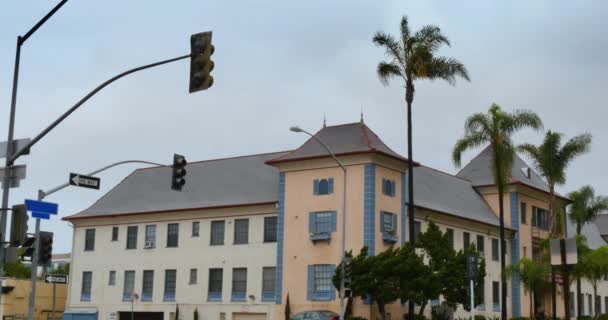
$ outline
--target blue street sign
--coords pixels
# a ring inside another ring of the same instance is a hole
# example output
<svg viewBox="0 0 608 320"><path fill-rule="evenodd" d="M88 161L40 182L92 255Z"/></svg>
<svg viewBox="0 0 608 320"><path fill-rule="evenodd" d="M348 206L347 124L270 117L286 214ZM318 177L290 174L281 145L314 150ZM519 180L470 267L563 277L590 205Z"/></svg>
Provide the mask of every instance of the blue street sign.
<svg viewBox="0 0 608 320"><path fill-rule="evenodd" d="M35 211L31 214L33 218L36 218L50 220L50 214L46 213L36 212Z"/></svg>
<svg viewBox="0 0 608 320"><path fill-rule="evenodd" d="M38 201L26 199L25 202L26 207L28 211L40 213L51 214L57 214L58 212L58 204L40 201Z"/></svg>

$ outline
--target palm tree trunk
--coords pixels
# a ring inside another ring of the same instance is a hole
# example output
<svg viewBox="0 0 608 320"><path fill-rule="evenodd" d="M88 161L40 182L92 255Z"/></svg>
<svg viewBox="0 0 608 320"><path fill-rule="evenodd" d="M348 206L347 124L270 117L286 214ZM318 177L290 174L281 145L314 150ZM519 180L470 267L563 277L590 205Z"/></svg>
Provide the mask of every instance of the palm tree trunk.
<svg viewBox="0 0 608 320"><path fill-rule="evenodd" d="M379 313L382 320L386 320L387 319L386 314L385 302L383 300L379 299L377 299L377 304Z"/></svg>
<svg viewBox="0 0 608 320"><path fill-rule="evenodd" d="M594 308L594 312L595 318L598 318L599 316L598 308L597 293L597 282L594 283L596 283L593 287L594 292L594 296L593 298L594 302L593 306Z"/></svg>
<svg viewBox="0 0 608 320"><path fill-rule="evenodd" d="M408 155L408 190L407 205L409 229L409 239L412 244L415 242L415 229L414 196L413 169L412 124L412 104L414 96L414 86L410 76L408 79L406 85L406 91L405 98L407 106L407 119L408 127L407 125ZM408 312L411 320L414 320L414 302L410 300L408 307Z"/></svg>
<svg viewBox="0 0 608 320"><path fill-rule="evenodd" d="M529 311L529 317L530 319L534 319L534 295L533 290L529 290L530 299L529 304L530 302Z"/></svg>
<svg viewBox="0 0 608 320"><path fill-rule="evenodd" d="M419 314L421 316L423 316L425 308L426 308L427 302L428 301L424 301L420 307L418 315Z"/></svg>
<svg viewBox="0 0 608 320"><path fill-rule="evenodd" d="M582 311L583 303L581 295L581 289L582 291L581 284L581 280L579 274L578 276L577 274L576 279L577 284L576 285L577 313L578 318L582 317ZM576 227L576 231L577 235L580 235L582 226L582 224L578 223L577 223Z"/></svg>

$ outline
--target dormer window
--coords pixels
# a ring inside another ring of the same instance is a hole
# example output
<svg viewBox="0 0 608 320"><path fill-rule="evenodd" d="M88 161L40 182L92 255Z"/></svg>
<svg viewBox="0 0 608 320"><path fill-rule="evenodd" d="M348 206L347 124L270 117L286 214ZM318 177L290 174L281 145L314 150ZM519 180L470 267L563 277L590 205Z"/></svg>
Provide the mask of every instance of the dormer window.
<svg viewBox="0 0 608 320"><path fill-rule="evenodd" d="M389 196L394 197L396 193L396 185L394 180L391 180L383 178L382 181L382 190L383 194Z"/></svg>
<svg viewBox="0 0 608 320"><path fill-rule="evenodd" d="M333 189L334 179L332 178L328 178L326 179L315 179L313 185L313 194L316 195L326 195L331 194L333 193Z"/></svg>
<svg viewBox="0 0 608 320"><path fill-rule="evenodd" d="M529 179L531 178L531 169L528 167L523 167L525 168L521 168L521 170L525 177Z"/></svg>

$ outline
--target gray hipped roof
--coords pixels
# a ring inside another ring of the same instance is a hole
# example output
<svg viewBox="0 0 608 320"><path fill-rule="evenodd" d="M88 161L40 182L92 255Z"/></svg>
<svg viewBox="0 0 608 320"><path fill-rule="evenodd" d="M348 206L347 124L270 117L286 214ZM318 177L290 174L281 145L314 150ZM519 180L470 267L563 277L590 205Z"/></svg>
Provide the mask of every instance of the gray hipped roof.
<svg viewBox="0 0 608 320"><path fill-rule="evenodd" d="M599 217L594 221L586 224L582 226L581 234L584 235L587 240L587 245L592 249L596 249L607 244L603 238L600 231L598 223L598 219L604 219ZM572 223L570 219L567 219L567 236L570 237L574 236L576 233L576 226Z"/></svg>
<svg viewBox="0 0 608 320"><path fill-rule="evenodd" d="M598 215L595 221L595 225L596 224L600 234L603 236L608 236L608 213L604 212L603 213Z"/></svg>
<svg viewBox="0 0 608 320"><path fill-rule="evenodd" d="M471 181L474 186L481 186L494 185L494 179L492 171L492 150L491 146L488 146L465 166L457 175L458 176ZM521 183L540 190L542 191L549 192L549 185L543 180L541 176L537 173L516 154L515 155L511 172L510 183ZM525 169L530 167L530 178L527 177L522 169Z"/></svg>
<svg viewBox="0 0 608 320"><path fill-rule="evenodd" d="M314 135L320 140L335 154L339 155L376 152L400 160L407 161L406 159L391 149L366 125L362 122L348 124L324 127ZM278 157L268 162L269 164L323 157L329 157L327 152L314 138L310 138L301 146L295 150L281 157Z"/></svg>
<svg viewBox="0 0 608 320"><path fill-rule="evenodd" d="M415 186L414 201L414 205L437 211L454 215L492 225L499 226L499 220L480 195L474 189L470 181L423 166L414 167L414 182Z"/></svg>
<svg viewBox="0 0 608 320"><path fill-rule="evenodd" d="M140 169L136 170L96 202L89 208L65 219L105 215L164 211L255 204L276 202L278 193L278 169L264 164L267 160L282 156L286 152L280 152L189 163L187 167L186 184L181 192L170 190L172 169L168 167L157 167Z"/></svg>

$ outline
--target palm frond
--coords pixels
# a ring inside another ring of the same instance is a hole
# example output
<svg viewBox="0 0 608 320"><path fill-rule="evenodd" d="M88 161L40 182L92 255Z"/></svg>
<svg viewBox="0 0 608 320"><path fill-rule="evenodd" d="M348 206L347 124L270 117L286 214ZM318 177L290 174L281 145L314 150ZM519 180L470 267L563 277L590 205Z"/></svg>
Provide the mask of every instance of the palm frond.
<svg viewBox="0 0 608 320"><path fill-rule="evenodd" d="M430 79L434 79L438 78L447 81L451 85L455 85L456 77L460 77L470 82L470 80L467 69L462 63L457 60L453 58L439 57L433 57L429 62L426 68L428 70L426 77Z"/></svg>
<svg viewBox="0 0 608 320"><path fill-rule="evenodd" d="M452 46L451 45L447 37L442 34L440 28L434 25L428 25L423 27L415 33L414 38L418 40L416 41L428 47L432 53L438 50L440 46L444 44L448 46Z"/></svg>
<svg viewBox="0 0 608 320"><path fill-rule="evenodd" d="M534 162L539 162L539 151L537 147L531 144L525 143L527 144L522 144L517 147L518 151L523 153L530 157Z"/></svg>
<svg viewBox="0 0 608 320"><path fill-rule="evenodd" d="M385 33L381 32L377 32L373 37L373 41L377 46L384 47L386 52L386 55L393 59L393 60L397 60L400 64L404 65L403 56L403 49L401 45L392 35Z"/></svg>
<svg viewBox="0 0 608 320"><path fill-rule="evenodd" d="M487 136L481 132L477 132L468 134L463 137L457 141L454 147L452 154L452 159L456 167L461 167L461 161L462 153L470 149L482 146L488 143L488 136Z"/></svg>
<svg viewBox="0 0 608 320"><path fill-rule="evenodd" d="M592 140L591 134L585 133L572 138L567 142L564 145L559 153L559 160L567 164L574 158L589 151Z"/></svg>
<svg viewBox="0 0 608 320"><path fill-rule="evenodd" d="M465 135L474 133L475 132L483 132L487 135L490 135L490 128L491 124L486 114L482 113L475 113L467 118L464 125L465 131Z"/></svg>
<svg viewBox="0 0 608 320"><path fill-rule="evenodd" d="M393 63L380 62L378 65L377 70L377 74L379 78L383 85L388 85L388 81L389 79L397 76L403 78L403 75L401 71L400 66L393 62Z"/></svg>
<svg viewBox="0 0 608 320"><path fill-rule="evenodd" d="M504 131L510 135L515 132L521 129L526 128L530 128L536 130L542 130L543 126L542 121L538 115L532 111L526 110L516 110L511 113L505 113L505 117L502 119Z"/></svg>
<svg viewBox="0 0 608 320"><path fill-rule="evenodd" d="M401 20L400 28L402 41L402 43L406 48L405 44L406 44L410 41L411 35L407 16L403 16Z"/></svg>

